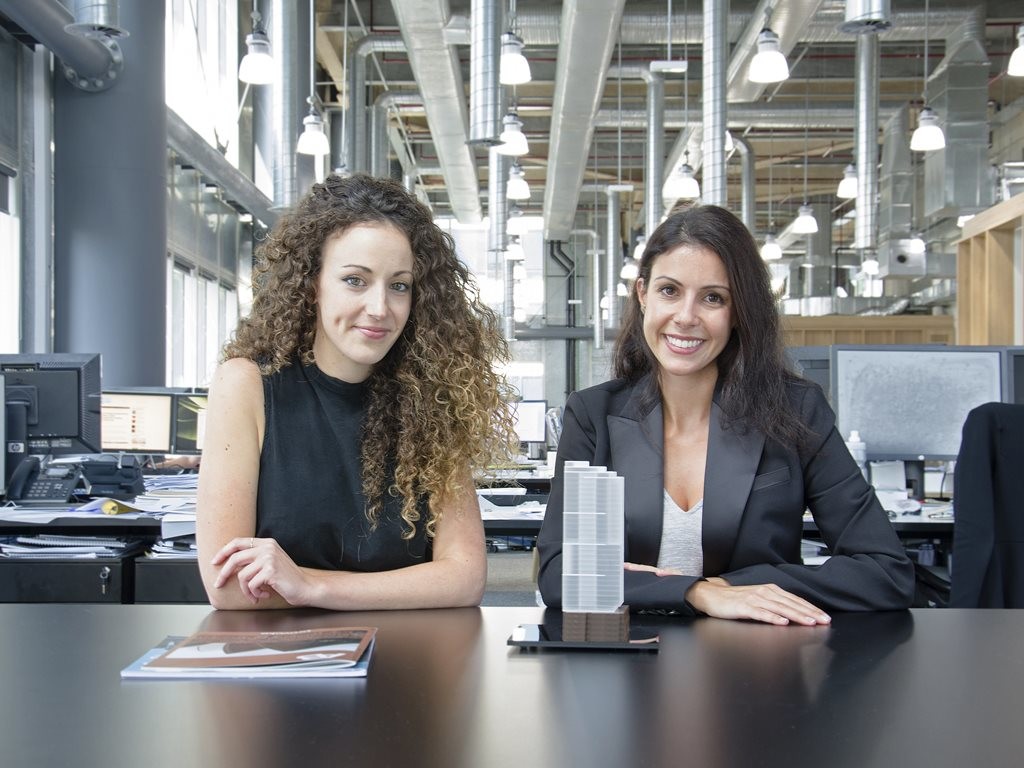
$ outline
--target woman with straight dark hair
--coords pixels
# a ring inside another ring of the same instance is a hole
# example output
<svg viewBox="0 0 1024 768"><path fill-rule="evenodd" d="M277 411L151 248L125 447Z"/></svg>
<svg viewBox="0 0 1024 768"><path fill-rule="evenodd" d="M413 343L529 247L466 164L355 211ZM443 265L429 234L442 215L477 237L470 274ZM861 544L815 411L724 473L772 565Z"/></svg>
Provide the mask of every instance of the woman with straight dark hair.
<svg viewBox="0 0 1024 768"><path fill-rule="evenodd" d="M914 570L874 492L860 472L835 427L835 417L819 387L787 369L768 271L748 230L732 213L718 206L700 205L675 210L649 238L622 322L614 358L615 380L572 394L566 404L552 490L539 540L541 593L548 606L561 605L563 462L572 459L606 467L625 477L625 602L632 610L656 609L783 624L819 625L831 621L828 612L909 608L914 592ZM809 508L832 556L822 565L803 565L800 550L804 513Z"/></svg>

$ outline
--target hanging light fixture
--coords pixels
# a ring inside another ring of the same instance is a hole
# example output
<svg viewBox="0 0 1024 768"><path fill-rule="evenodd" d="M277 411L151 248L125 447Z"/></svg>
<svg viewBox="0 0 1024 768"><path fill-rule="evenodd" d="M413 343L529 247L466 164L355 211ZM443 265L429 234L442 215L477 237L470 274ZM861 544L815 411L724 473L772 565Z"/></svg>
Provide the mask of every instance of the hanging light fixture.
<svg viewBox="0 0 1024 768"><path fill-rule="evenodd" d="M499 137L500 143L495 147L495 151L502 155L515 156L520 156L528 154L529 150L528 140L522 130L522 123L519 119L515 108L510 108L508 112L503 118L503 129Z"/></svg>
<svg viewBox="0 0 1024 768"><path fill-rule="evenodd" d="M532 78L529 62L522 52L524 47L523 40L509 30L501 35L501 52L499 68L499 82L504 85L517 85L530 82Z"/></svg>
<svg viewBox="0 0 1024 768"><path fill-rule="evenodd" d="M674 201L680 199L696 199L700 197L700 186L694 175L694 171L688 162L688 149L684 153L684 162L668 178L663 186L662 194L666 201Z"/></svg>
<svg viewBox="0 0 1024 768"><path fill-rule="evenodd" d="M275 79L275 69L270 42L261 21L262 17L260 13L254 9L251 14L253 24L251 33L246 36L245 42L247 50L240 63L237 77L243 82L254 85L263 85L272 83Z"/></svg>
<svg viewBox="0 0 1024 768"><path fill-rule="evenodd" d="M914 233L908 242L907 249L908 254L913 255L921 255L925 253L927 248L926 244L920 233Z"/></svg>
<svg viewBox="0 0 1024 768"><path fill-rule="evenodd" d="M1008 63L1007 74L1016 77L1024 77L1024 23L1018 29L1017 37L1018 39L1018 44L1016 48L1013 52Z"/></svg>
<svg viewBox="0 0 1024 768"><path fill-rule="evenodd" d="M529 186L525 178L525 173L516 160L510 168L506 191L507 198L511 200L529 200L531 194Z"/></svg>
<svg viewBox="0 0 1024 768"><path fill-rule="evenodd" d="M300 154L312 155L316 157L321 157L330 154L330 144L324 129L324 120L316 108L315 67L315 30L316 22L314 0L310 0L310 96L306 99L310 106L309 113L303 120L304 129L298 140L296 151Z"/></svg>
<svg viewBox="0 0 1024 768"><path fill-rule="evenodd" d="M525 260L525 252L519 236L512 236L505 250L505 257L507 261L521 261Z"/></svg>
<svg viewBox="0 0 1024 768"><path fill-rule="evenodd" d="M777 260L782 258L782 251L781 247L777 242L774 233L775 224L772 213L773 195L773 168L774 164L773 147L773 131L769 132L769 176L768 199L768 209L769 229L767 233L760 253L763 260Z"/></svg>
<svg viewBox="0 0 1024 768"><path fill-rule="evenodd" d="M632 257L636 262L640 261L646 248L647 242L645 235L641 235L637 240L632 256Z"/></svg>
<svg viewBox="0 0 1024 768"><path fill-rule="evenodd" d="M524 43L521 37L516 34L516 0L509 0L508 21L508 28L500 37L499 82L504 85L519 85L532 81L529 62L523 53Z"/></svg>
<svg viewBox="0 0 1024 768"><path fill-rule="evenodd" d="M879 274L879 262L873 257L870 256L863 260L861 266L862 271L865 275L873 277Z"/></svg>
<svg viewBox="0 0 1024 768"><path fill-rule="evenodd" d="M912 135L910 149L914 151L934 151L945 147L945 137L939 122L938 115L929 106L924 106L919 113L918 126Z"/></svg>
<svg viewBox="0 0 1024 768"><path fill-rule="evenodd" d="M639 266L636 260L632 258L625 260L625 261L620 271L620 279L627 281L633 281L637 279L639 270Z"/></svg>
<svg viewBox="0 0 1024 768"><path fill-rule="evenodd" d="M928 106L927 92L928 80L929 14L929 1L925 0L925 33L924 48L922 108L919 113L918 125L911 138L910 149L914 151L934 151L945 147L945 138L936 112Z"/></svg>
<svg viewBox="0 0 1024 768"><path fill-rule="evenodd" d="M749 81L765 84L781 82L787 80L789 76L789 68L785 55L781 52L779 36L768 26L771 12L770 6L765 15L765 26L759 34L757 41L757 52L751 61L748 73Z"/></svg>
<svg viewBox="0 0 1024 768"><path fill-rule="evenodd" d="M783 254L781 247L776 240L775 235L770 233L766 235L760 254L763 260L768 261L781 259Z"/></svg>
<svg viewBox="0 0 1024 768"><path fill-rule="evenodd" d="M616 295L619 297L627 297L629 294L628 288L624 282L618 282L616 286Z"/></svg>
<svg viewBox="0 0 1024 768"><path fill-rule="evenodd" d="M812 234L818 232L818 224L814 216L813 208L808 203L808 169L809 155L808 132L809 110L809 83L805 79L805 109L803 181L804 193L804 203L800 206L797 217L792 225L792 232L799 234Z"/></svg>
<svg viewBox="0 0 1024 768"><path fill-rule="evenodd" d="M845 167L843 178L840 182L837 189L837 197L844 199L851 199L856 198L858 191L858 178L856 169L853 164L849 164Z"/></svg>
<svg viewBox="0 0 1024 768"><path fill-rule="evenodd" d="M329 140L324 130L324 124L322 118L316 109L313 96L307 99L310 105L309 113L303 120L304 129L299 138L296 151L300 154L319 156L329 155L330 149Z"/></svg>

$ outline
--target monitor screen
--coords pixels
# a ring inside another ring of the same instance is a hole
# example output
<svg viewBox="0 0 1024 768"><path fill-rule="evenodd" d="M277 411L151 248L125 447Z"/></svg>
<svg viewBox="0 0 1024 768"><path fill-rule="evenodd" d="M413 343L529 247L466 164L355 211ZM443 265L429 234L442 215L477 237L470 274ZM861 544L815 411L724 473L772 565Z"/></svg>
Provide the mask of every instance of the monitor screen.
<svg viewBox="0 0 1024 768"><path fill-rule="evenodd" d="M818 384L824 391L826 395L830 395L830 374L831 354L829 346L786 347L786 353L790 360L794 370L802 376Z"/></svg>
<svg viewBox="0 0 1024 768"><path fill-rule="evenodd" d="M5 413L5 376L0 372L0 496L5 496L7 491L6 458L6 439L5 426L6 422Z"/></svg>
<svg viewBox="0 0 1024 768"><path fill-rule="evenodd" d="M172 416L173 396L170 392L128 391L103 392L101 413L103 450L110 452L137 452L151 454L167 454L172 452Z"/></svg>
<svg viewBox="0 0 1024 768"><path fill-rule="evenodd" d="M993 347L901 346L856 346L834 345L832 349L832 402L837 415L839 432L846 438L852 429L858 431L867 448L867 459L874 460L955 459L959 451L962 426L970 409L987 402L1001 401L1002 349Z"/></svg>
<svg viewBox="0 0 1024 768"><path fill-rule="evenodd" d="M512 403L515 427L515 431L520 441L524 443L546 443L546 423L547 401L537 401L518 401Z"/></svg>
<svg viewBox="0 0 1024 768"><path fill-rule="evenodd" d="M178 393L174 395L175 403L174 409L175 417L174 454L194 454L201 453L205 436L206 420L207 394L203 393Z"/></svg>
<svg viewBox="0 0 1024 768"><path fill-rule="evenodd" d="M1024 347L1008 347L1006 351L1006 390L1004 400L1012 404L1024 405Z"/></svg>
<svg viewBox="0 0 1024 768"><path fill-rule="evenodd" d="M63 455L101 452L101 363L99 354L53 353L0 355L0 370L5 376L6 413L7 469L13 472L12 455L19 461L26 455Z"/></svg>

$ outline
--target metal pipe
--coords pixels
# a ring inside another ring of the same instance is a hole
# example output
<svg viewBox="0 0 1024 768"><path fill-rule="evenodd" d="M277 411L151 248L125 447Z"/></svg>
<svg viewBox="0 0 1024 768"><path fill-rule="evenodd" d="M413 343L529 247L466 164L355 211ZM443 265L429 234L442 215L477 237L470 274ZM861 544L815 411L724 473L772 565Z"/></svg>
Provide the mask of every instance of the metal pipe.
<svg viewBox="0 0 1024 768"><path fill-rule="evenodd" d="M704 48L702 57L703 65L702 85L703 123L702 154L703 158L702 198L705 203L723 206L727 205L727 183L724 148L726 125L726 68L728 64L728 42L727 38L728 4L714 0L704 0L703 27Z"/></svg>
<svg viewBox="0 0 1024 768"><path fill-rule="evenodd" d="M878 106L880 46L877 34L865 33L857 36L856 47L855 102L857 120L855 131L856 164L858 179L858 193L856 199L855 233L853 247L862 251L873 251L877 245L878 145Z"/></svg>
<svg viewBox="0 0 1024 768"><path fill-rule="evenodd" d="M471 9L470 99L470 143L483 144L492 144L497 142L500 131L500 106L498 57L501 10L495 0L472 0Z"/></svg>
<svg viewBox="0 0 1024 768"><path fill-rule="evenodd" d="M756 156L750 143L743 137L735 137L734 143L741 159L741 218L746 227L754 234L756 225L755 218L755 170Z"/></svg>

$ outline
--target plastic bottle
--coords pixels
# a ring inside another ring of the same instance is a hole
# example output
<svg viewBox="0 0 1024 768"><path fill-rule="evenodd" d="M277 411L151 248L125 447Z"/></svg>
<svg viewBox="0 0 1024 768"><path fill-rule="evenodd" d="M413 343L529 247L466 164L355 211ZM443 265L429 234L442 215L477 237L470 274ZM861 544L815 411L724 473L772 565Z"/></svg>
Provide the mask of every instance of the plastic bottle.
<svg viewBox="0 0 1024 768"><path fill-rule="evenodd" d="M865 442L862 440L857 430L851 430L849 437L846 441L846 446L860 469L866 480L870 481L866 457L867 453Z"/></svg>

